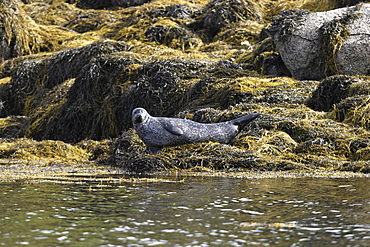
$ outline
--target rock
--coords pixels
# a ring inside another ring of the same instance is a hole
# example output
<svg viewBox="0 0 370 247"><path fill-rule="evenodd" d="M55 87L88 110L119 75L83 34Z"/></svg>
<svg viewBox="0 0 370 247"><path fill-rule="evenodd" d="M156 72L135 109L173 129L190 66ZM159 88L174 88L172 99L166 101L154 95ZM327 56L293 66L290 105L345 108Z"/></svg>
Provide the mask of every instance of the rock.
<svg viewBox="0 0 370 247"><path fill-rule="evenodd" d="M275 44L286 66L295 78L320 80L328 76L337 74L354 75L358 74L362 75L366 75L370 74L370 34L370 4L363 4L351 7L338 9L325 12L321 12L311 13L303 10L287 11L282 12L281 17L273 19L273 23L269 30Z"/></svg>

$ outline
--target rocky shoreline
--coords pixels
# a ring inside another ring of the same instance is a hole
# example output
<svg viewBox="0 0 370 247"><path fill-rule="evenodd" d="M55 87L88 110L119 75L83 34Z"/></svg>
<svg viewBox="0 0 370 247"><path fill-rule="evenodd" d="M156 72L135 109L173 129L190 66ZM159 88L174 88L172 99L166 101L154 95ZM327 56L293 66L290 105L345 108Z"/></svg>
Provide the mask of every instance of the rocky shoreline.
<svg viewBox="0 0 370 247"><path fill-rule="evenodd" d="M33 1L5 0L0 5L0 118L0 157L2 166L14 162L21 165L37 162L43 166L69 166L84 164L108 165L129 173L178 172L243 172L280 171L309 173L326 172L370 172L370 126L369 122L370 62L366 52L370 52L370 21L369 4L358 1L290 1L252 1L248 0L180 1L112 1L110 6L100 6L98 1ZM130 112L137 107L145 107L151 115L186 118L200 122L217 122L226 121L254 111L263 113L261 117L247 126L231 145L216 143L204 143L167 148L154 156L146 151L145 147L132 128Z"/></svg>

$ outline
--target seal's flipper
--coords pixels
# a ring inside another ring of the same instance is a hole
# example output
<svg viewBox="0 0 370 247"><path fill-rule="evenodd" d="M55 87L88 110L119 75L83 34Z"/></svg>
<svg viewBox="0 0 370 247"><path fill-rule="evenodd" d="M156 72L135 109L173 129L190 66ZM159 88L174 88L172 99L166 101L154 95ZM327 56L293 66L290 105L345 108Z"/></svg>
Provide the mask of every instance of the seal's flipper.
<svg viewBox="0 0 370 247"><path fill-rule="evenodd" d="M160 150L161 152L161 148L155 147L147 147L147 150L152 154L157 154Z"/></svg>
<svg viewBox="0 0 370 247"><path fill-rule="evenodd" d="M183 134L183 130L169 122L164 122L163 125L166 130L175 135L180 136Z"/></svg>
<svg viewBox="0 0 370 247"><path fill-rule="evenodd" d="M235 119L234 119L229 122L231 123L238 126L238 131L240 131L249 123L261 115L261 113L252 113L245 116Z"/></svg>

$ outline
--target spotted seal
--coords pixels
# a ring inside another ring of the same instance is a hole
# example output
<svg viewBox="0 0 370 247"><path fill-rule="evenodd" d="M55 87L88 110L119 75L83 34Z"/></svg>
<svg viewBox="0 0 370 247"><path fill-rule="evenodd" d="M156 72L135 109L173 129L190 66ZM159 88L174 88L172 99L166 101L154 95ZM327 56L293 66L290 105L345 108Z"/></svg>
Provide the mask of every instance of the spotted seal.
<svg viewBox="0 0 370 247"><path fill-rule="evenodd" d="M249 123L262 114L258 113L253 113L226 122L205 124L186 119L162 117L152 117L144 108L135 108L132 112L132 121L134 128L141 139L147 146L149 151L154 154L161 150L162 147L169 146L174 146L193 143L210 142L230 143L243 128Z"/></svg>

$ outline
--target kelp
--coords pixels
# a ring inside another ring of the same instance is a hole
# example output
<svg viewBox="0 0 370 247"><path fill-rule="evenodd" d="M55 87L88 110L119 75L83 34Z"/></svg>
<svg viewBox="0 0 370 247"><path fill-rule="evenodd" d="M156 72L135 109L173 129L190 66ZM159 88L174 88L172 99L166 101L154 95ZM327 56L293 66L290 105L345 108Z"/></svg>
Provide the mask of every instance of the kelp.
<svg viewBox="0 0 370 247"><path fill-rule="evenodd" d="M19 4L18 1L10 0L3 0L0 6L1 9L0 14L0 31L1 38L0 61L1 61L20 56L33 54L41 52L46 52L59 50L68 47L68 43L75 45L78 43L74 41L78 36L80 46L81 45L85 45L89 42L95 41L95 37L83 37L80 35L76 35L76 33L61 29L57 26L53 25L41 25L35 22L25 11L22 4Z"/></svg>
<svg viewBox="0 0 370 247"><path fill-rule="evenodd" d="M251 20L259 22L262 22L263 18L263 13L261 10L259 5L253 1L247 0L243 0L239 1L233 0L222 1L218 0L214 0L207 4L201 15L197 17L195 22L189 24L190 28L197 32L204 42L208 43L212 41L215 36L224 28L229 30L228 25L239 22L243 23Z"/></svg>
<svg viewBox="0 0 370 247"><path fill-rule="evenodd" d="M183 27L173 26L161 25L156 22L156 25L149 27L145 33L145 35L148 39L148 41L153 42L157 42L159 43L175 49L187 50L191 50L198 49L202 44L202 40L198 36L194 34L189 30Z"/></svg>
<svg viewBox="0 0 370 247"><path fill-rule="evenodd" d="M129 49L130 45L120 42L110 42L100 41L81 48L72 48L56 53L49 57L42 56L24 60L12 68L10 72L12 78L9 84L5 85L0 93L1 99L6 102L5 106L9 114L14 115L28 115L32 114L37 105L44 97L46 93L54 87L62 83L66 80L76 77L82 68L89 63L92 58L99 56Z"/></svg>
<svg viewBox="0 0 370 247"><path fill-rule="evenodd" d="M27 118L23 116L10 116L4 117L3 115L1 119L0 117L0 136L3 138L11 138L16 137L20 130L24 125L27 120ZM0 112L4 115L6 115L6 112Z"/></svg>
<svg viewBox="0 0 370 247"><path fill-rule="evenodd" d="M352 6L363 2L367 2L367 0L337 0L335 1L336 3L336 7L339 8L343 7Z"/></svg>
<svg viewBox="0 0 370 247"><path fill-rule="evenodd" d="M235 48L242 49L252 49L254 44L259 41L260 37L260 33L265 26L260 22L253 20L247 20L247 21L232 23L221 29L219 33L218 32L212 40L219 41L223 41L231 45Z"/></svg>
<svg viewBox="0 0 370 247"><path fill-rule="evenodd" d="M47 46L48 46L45 42L43 35L45 30L41 30L33 20L23 11L22 6L18 6L10 0L6 0L1 3L0 20L0 31L1 39L0 62L10 58L39 52L43 50L47 50Z"/></svg>
<svg viewBox="0 0 370 247"><path fill-rule="evenodd" d="M113 25L120 19L130 15L134 11L131 9L118 9L114 11L104 11L92 9L83 9L79 8L74 4L69 4L64 1L53 1L53 4L48 4L37 2L25 5L24 9L29 16L37 23L41 25L56 25L68 30L72 30L78 33L84 33L87 35L99 34L98 30L109 25ZM80 39L84 36L79 36Z"/></svg>
<svg viewBox="0 0 370 247"><path fill-rule="evenodd" d="M300 9L314 11L335 8L326 1L233 1L189 1L180 0L168 2L160 0L132 8L121 8L105 10L83 9L63 1L44 3L19 4L19 13L2 6L10 13L6 20L16 31L6 35L6 44L14 44L17 51L0 64L0 135L3 143L0 148L1 159L23 163L34 161L45 164L94 162L112 165L126 171L139 173L163 171L211 172L220 171L239 173L246 171L347 171L370 172L370 151L368 81L365 77L334 76L321 81L301 81L288 77L282 77L284 67L274 46L263 29L269 22L269 18L283 10ZM204 143L167 147L155 155L148 153L145 146L132 128L131 111L136 107L145 107L151 115L184 118L205 123L226 121L253 112L261 112L262 116L248 125L231 144ZM296 19L286 23L287 32Z"/></svg>
<svg viewBox="0 0 370 247"><path fill-rule="evenodd" d="M293 10L302 9L307 10L313 12L317 12L328 11L339 7L338 3L344 0L308 0L310 1L304 0L280 0L276 1L262 1L264 5L264 11L266 14L267 18L270 18L279 14L280 12L288 10Z"/></svg>
<svg viewBox="0 0 370 247"><path fill-rule="evenodd" d="M202 40L187 27L186 23L190 21L195 14L195 13L199 12L199 8L192 4L168 4L164 3L149 5L145 5L137 9L126 21L117 23L113 29L111 29L113 39L125 41L136 39L145 42L154 42L166 45L172 48L186 50L193 50L202 45Z"/></svg>
<svg viewBox="0 0 370 247"><path fill-rule="evenodd" d="M247 130L242 132L231 145L212 143L193 144L164 148L158 155L153 155L146 151L143 143L132 130L123 133L122 137L118 140L115 153L116 166L121 167L127 171L140 173L158 171L210 171L221 170L231 172L254 171L310 171L323 169L327 170L346 171L352 166L356 171L369 172L369 167L365 164L369 157L368 153L370 136L366 131L359 131L355 128L349 129L347 125L333 122L326 120L315 121L314 127L308 119L295 122L278 121L273 129L266 131L257 131L258 126L263 120L256 120L257 122Z"/></svg>
<svg viewBox="0 0 370 247"><path fill-rule="evenodd" d="M307 104L310 107L315 110L324 111L328 111L333 108L334 104L339 103L343 99L347 97L349 88L352 83L359 79L355 77L345 76L331 76L321 81L317 88L313 93L311 97L308 99Z"/></svg>
<svg viewBox="0 0 370 247"><path fill-rule="evenodd" d="M20 138L15 140L11 139L2 139L0 146L0 159L16 160L19 162L31 160L31 161L51 163L66 163L87 162L89 159L89 154L81 148L77 146L73 146L60 141L56 141L46 140L38 142L33 140L22 138Z"/></svg>
<svg viewBox="0 0 370 247"><path fill-rule="evenodd" d="M367 97L358 97L356 102L348 109L344 115L343 122L351 124L355 126L359 126L365 128L369 130L370 128L370 101L369 96L365 96Z"/></svg>
<svg viewBox="0 0 370 247"><path fill-rule="evenodd" d="M329 111L328 117L334 120L347 123L356 126L360 126L369 129L368 120L369 117L368 112L368 100L370 89L370 82L369 77L364 76L360 77L338 76L332 76L322 81L312 95L307 103L311 108L316 109Z"/></svg>
<svg viewBox="0 0 370 247"><path fill-rule="evenodd" d="M340 18L324 23L319 29L320 36L319 37L319 42L321 45L320 50L320 54L322 54L322 63L325 64L325 74L328 76L339 74L336 61L337 57L337 54L340 50L342 45L346 39L350 34L347 25L360 16L353 11L350 11Z"/></svg>
<svg viewBox="0 0 370 247"><path fill-rule="evenodd" d="M99 57L92 60L89 66L84 67L68 90L68 91L58 108L53 108L45 112L49 115L41 115L36 112L36 115L32 116L30 128L26 128L27 135L37 139L58 139L71 142L83 140L88 137L94 139L102 139L104 135L107 137L117 135L117 130L118 126L116 118L115 111L120 106L117 101L116 93L113 89L116 82L117 77L121 76L121 69L135 62L135 60L117 57ZM34 122L42 119L44 120L35 125ZM117 90L121 90L125 88L117 88Z"/></svg>

